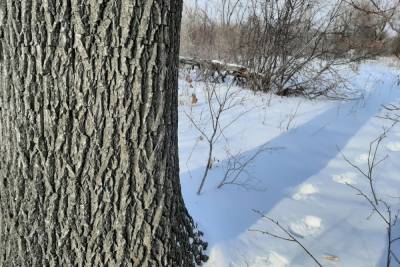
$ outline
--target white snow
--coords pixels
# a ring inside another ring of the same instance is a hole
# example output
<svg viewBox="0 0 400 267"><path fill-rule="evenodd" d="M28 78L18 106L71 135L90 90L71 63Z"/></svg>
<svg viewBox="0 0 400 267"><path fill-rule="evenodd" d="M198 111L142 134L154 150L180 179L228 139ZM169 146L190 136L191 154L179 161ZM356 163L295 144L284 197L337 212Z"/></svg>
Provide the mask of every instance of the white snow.
<svg viewBox="0 0 400 267"><path fill-rule="evenodd" d="M353 185L357 183L356 179L358 175L357 173L353 172L345 172L347 173L339 174L332 175L332 180L338 183L344 184L348 184Z"/></svg>
<svg viewBox="0 0 400 267"><path fill-rule="evenodd" d="M307 216L301 220L297 222L291 223L289 228L291 233L299 237L304 238L309 236L318 234L321 230L322 225L321 222L321 218L313 216Z"/></svg>
<svg viewBox="0 0 400 267"><path fill-rule="evenodd" d="M292 198L295 200L304 200L311 196L312 195L318 192L318 190L314 185L310 184L304 184L299 188L298 192L295 193Z"/></svg>
<svg viewBox="0 0 400 267"><path fill-rule="evenodd" d="M368 153L364 153L360 155L355 159L355 163L360 164L367 163L369 158L369 154Z"/></svg>
<svg viewBox="0 0 400 267"><path fill-rule="evenodd" d="M400 150L400 142L392 142L388 143L387 147L390 151L395 152L399 152Z"/></svg>
<svg viewBox="0 0 400 267"><path fill-rule="evenodd" d="M183 77L180 81L179 132L179 152L182 190L187 208L210 244L207 254L211 257L204 267L287 266L314 266L313 262L296 244L268 236L251 230L261 230L285 236L276 226L252 210L257 210L276 220L286 229L298 236L300 241L326 266L360 267L385 266L386 227L375 213L371 216L371 208L348 184L352 184L368 192L368 181L344 160L343 155L365 171L367 167L369 143L382 133L383 127L391 127L391 122L378 118L388 112L383 110L382 105L400 103L400 87L397 83L400 69L395 63L381 59L362 64L355 74L350 69L344 70L360 98L351 101L309 100L300 97L284 98L256 93L237 87L239 104L221 116L221 125L227 126L222 137L214 144L213 163L201 195L196 194L206 164L208 144L188 119L187 114L201 122L202 129L209 132L211 127L207 121L207 106L203 93L204 83L194 81L190 87ZM400 208L400 160L400 126L396 125L387 135L377 155L378 159L390 156L374 171L377 193L397 209ZM237 178L237 184L216 188L223 178L231 156L236 155L245 159L262 150ZM193 93L197 95L198 101L195 105L188 104ZM217 86L220 93L225 91L228 84L222 84ZM246 110L248 112L230 125L231 121Z"/></svg>
<svg viewBox="0 0 400 267"><path fill-rule="evenodd" d="M254 261L250 262L249 266L254 267L285 267L289 266L289 262L286 258L274 251L270 251L268 257L256 257Z"/></svg>

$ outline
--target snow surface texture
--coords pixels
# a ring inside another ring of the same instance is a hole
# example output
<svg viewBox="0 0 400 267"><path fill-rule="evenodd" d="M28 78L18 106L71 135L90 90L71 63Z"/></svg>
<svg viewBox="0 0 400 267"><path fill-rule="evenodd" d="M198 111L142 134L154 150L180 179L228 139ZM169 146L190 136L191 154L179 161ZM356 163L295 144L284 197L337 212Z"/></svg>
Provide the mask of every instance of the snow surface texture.
<svg viewBox="0 0 400 267"><path fill-rule="evenodd" d="M392 142L388 144L387 147L390 151L396 152L400 152L400 142Z"/></svg>
<svg viewBox="0 0 400 267"><path fill-rule="evenodd" d="M333 175L332 178L333 181L339 183L344 184L348 184L353 185L358 183L356 181L358 174L354 172L348 172L346 173Z"/></svg>
<svg viewBox="0 0 400 267"><path fill-rule="evenodd" d="M299 191L293 195L293 199L296 200L304 200L308 198L312 195L318 192L318 189L314 186L311 184L305 184L301 186L300 185Z"/></svg>
<svg viewBox="0 0 400 267"><path fill-rule="evenodd" d="M317 217L313 216L306 216L306 217L301 220L301 221L293 223L291 223L289 229L292 234L301 238L304 238L308 236L315 235L319 233L321 229L321 219Z"/></svg>
<svg viewBox="0 0 400 267"><path fill-rule="evenodd" d="M288 266L289 262L286 258L273 251L270 251L268 257L256 257L254 261L252 263L251 261L251 266L258 267L284 267Z"/></svg>
<svg viewBox="0 0 400 267"><path fill-rule="evenodd" d="M367 163L368 161L369 155L368 153L364 153L360 155L355 159L355 163L360 164Z"/></svg>
<svg viewBox="0 0 400 267"><path fill-rule="evenodd" d="M281 240L249 230L261 230L283 235L276 227L253 211L258 210L267 216L276 220L303 243L324 266L364 267L385 265L386 233L385 226L375 214L367 219L371 212L370 207L346 183L368 190L367 180L344 160L342 154L362 168L367 168L369 143L382 133L382 128L391 124L377 117L386 114L381 105L400 102L400 91L397 81L400 68L391 66L383 59L364 63L355 74L348 71L352 85L363 97L355 101L307 100L300 98L284 98L254 93L237 87L241 103L222 115L221 124L226 127L224 134L214 145L213 166L209 173L203 192L199 197L196 193L206 164L208 144L188 119L187 114L199 121L203 130L210 133L210 125L207 121L207 105L203 94L204 83L194 81L191 87L183 78L180 82L179 136L181 180L184 197L188 209L209 243L207 267L274 266L316 266L295 243ZM381 197L389 200L398 209L400 200L389 196L400 196L400 126L394 126L384 140L378 154L379 158L389 156L375 172L376 186ZM250 158L256 153L260 153L237 178L238 185L227 185L217 188L233 155L240 155L243 159ZM189 104L192 93L196 94L198 101L194 106ZM230 125L231 121L245 111L249 111ZM217 87L222 92L227 89L227 84Z"/></svg>

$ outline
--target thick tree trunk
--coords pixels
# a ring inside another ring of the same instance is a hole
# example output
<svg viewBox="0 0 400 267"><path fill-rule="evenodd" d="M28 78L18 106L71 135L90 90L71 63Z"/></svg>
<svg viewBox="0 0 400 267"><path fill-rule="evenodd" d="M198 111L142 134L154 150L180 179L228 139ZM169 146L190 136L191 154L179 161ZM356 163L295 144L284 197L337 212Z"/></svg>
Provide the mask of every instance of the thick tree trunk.
<svg viewBox="0 0 400 267"><path fill-rule="evenodd" d="M0 0L0 197L0 266L194 266L194 260L204 261L202 253L204 246L184 205L180 190L177 142L177 79L181 0Z"/></svg>

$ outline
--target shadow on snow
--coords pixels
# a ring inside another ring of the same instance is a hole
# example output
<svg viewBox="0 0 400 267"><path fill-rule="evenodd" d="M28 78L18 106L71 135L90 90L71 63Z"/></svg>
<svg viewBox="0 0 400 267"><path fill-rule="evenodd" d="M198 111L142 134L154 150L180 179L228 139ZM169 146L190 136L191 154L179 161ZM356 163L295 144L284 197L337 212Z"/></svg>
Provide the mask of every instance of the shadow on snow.
<svg viewBox="0 0 400 267"><path fill-rule="evenodd" d="M250 228L259 218L251 209L257 209L265 212L269 211L284 198L289 197L288 189L296 187L324 168L330 160L334 159L350 140L368 120L378 113L382 104L388 104L400 96L400 92L391 89L382 91L377 89L371 93L365 100L346 102L338 104L306 123L269 141L266 145L270 147L284 147L285 149L270 153L266 152L259 155L252 164L251 172L252 176L257 177L262 183L260 188L265 187L264 191L254 190L246 190L237 186L226 186L218 190L216 186L223 176L223 172L219 167L212 171L207 180L204 192L199 196L195 195L199 180L190 178L188 173L181 174L181 179L184 197L189 211L202 230L206 231L206 240L212 245L225 240L233 239ZM192 177L201 177L204 168L199 168L191 171ZM258 150L244 152L251 155Z"/></svg>

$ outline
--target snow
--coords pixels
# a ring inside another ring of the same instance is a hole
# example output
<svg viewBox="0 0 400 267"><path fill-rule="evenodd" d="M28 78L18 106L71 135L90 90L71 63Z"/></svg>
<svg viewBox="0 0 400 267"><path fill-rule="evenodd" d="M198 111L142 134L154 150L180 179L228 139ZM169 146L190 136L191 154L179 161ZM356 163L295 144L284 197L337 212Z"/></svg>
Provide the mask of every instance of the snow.
<svg viewBox="0 0 400 267"><path fill-rule="evenodd" d="M303 184L299 189L297 193L294 194L292 198L295 200L304 200L308 198L312 195L318 192L318 189L314 186L311 184Z"/></svg>
<svg viewBox="0 0 400 267"><path fill-rule="evenodd" d="M268 256L269 257L255 257L257 258L253 261L255 262L251 262L251 265L257 267L284 267L288 266L289 262L286 258L279 254L273 251L271 251Z"/></svg>
<svg viewBox="0 0 400 267"><path fill-rule="evenodd" d="M295 222L290 224L289 229L292 234L301 238L305 238L305 237L318 234L321 230L322 226L322 219L318 217L309 215L300 220L301 221Z"/></svg>
<svg viewBox="0 0 400 267"><path fill-rule="evenodd" d="M363 164L368 162L369 155L368 153L364 153L360 155L355 159L355 163L359 164Z"/></svg>
<svg viewBox="0 0 400 267"><path fill-rule="evenodd" d="M211 60L212 63L217 64L224 65L224 62L223 62L219 60Z"/></svg>
<svg viewBox="0 0 400 267"><path fill-rule="evenodd" d="M392 142L388 144L387 147L390 151L396 152L400 152L400 142Z"/></svg>
<svg viewBox="0 0 400 267"><path fill-rule="evenodd" d="M357 183L357 178L358 174L354 172L345 172L347 173L339 174L332 175L332 180L337 183L344 184L349 184L353 185Z"/></svg>
<svg viewBox="0 0 400 267"><path fill-rule="evenodd" d="M197 120L205 132L210 133L210 126L207 122L208 113L203 91L204 83L194 81L191 86L182 79L179 84L179 149L182 190L187 208L210 244L207 253L210 257L205 267L276 266L314 266L313 261L294 243L278 239L249 230L260 230L285 235L276 227L253 211L258 210L267 216L276 220L290 232L296 235L324 266L364 267L385 265L386 229L379 217L371 214L370 207L347 183L368 191L368 181L344 160L343 155L363 169L367 168L369 143L382 133L384 127L392 126L390 122L378 117L386 114L381 105L400 102L400 91L398 83L399 64L384 59L363 63L357 71L343 70L349 78L353 87L361 97L351 101L334 101L326 99L308 100L299 97L285 98L252 92L238 87L234 87L239 93L235 95L238 104L222 115L221 124L227 126L222 137L214 143L213 167L210 171L202 195L196 194L207 160L208 144L188 119L188 114ZM400 126L396 125L389 131L378 153L378 158L389 157L375 169L375 185L379 195L396 208L400 208L400 152ZM217 189L233 154L245 159L257 155L238 177L238 185L227 185ZM191 106L189 99L194 92L199 102ZM227 84L217 86L220 93L227 89ZM239 115L247 111L244 115L235 120Z"/></svg>

